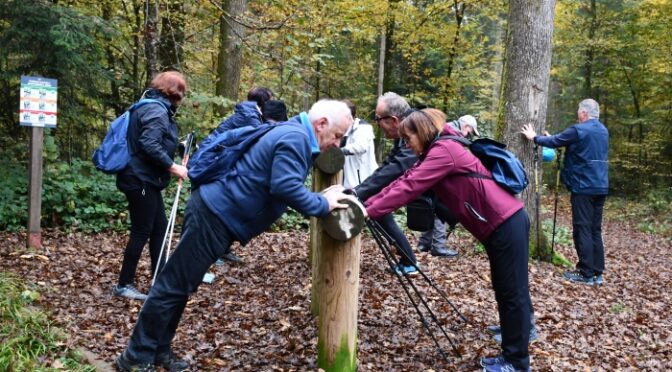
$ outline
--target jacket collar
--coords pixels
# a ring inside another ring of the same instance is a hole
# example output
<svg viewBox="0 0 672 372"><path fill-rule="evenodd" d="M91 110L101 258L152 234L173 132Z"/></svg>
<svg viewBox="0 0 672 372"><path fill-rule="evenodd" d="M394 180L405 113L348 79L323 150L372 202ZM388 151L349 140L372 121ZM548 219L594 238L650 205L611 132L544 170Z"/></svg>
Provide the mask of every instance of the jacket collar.
<svg viewBox="0 0 672 372"><path fill-rule="evenodd" d="M301 124L305 127L308 134L311 148L312 155L316 155L320 153L320 149L317 140L315 132L306 112L300 112L299 116Z"/></svg>

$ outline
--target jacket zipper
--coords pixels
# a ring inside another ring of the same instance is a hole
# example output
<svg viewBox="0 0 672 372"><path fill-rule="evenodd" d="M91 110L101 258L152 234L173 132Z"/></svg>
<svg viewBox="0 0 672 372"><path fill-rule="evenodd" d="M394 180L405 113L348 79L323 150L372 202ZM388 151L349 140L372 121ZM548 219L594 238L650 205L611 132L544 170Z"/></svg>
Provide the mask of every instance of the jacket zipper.
<svg viewBox="0 0 672 372"><path fill-rule="evenodd" d="M464 204L465 208L469 211L480 221L486 223L488 222L486 218L485 218L475 210L471 204L465 201Z"/></svg>

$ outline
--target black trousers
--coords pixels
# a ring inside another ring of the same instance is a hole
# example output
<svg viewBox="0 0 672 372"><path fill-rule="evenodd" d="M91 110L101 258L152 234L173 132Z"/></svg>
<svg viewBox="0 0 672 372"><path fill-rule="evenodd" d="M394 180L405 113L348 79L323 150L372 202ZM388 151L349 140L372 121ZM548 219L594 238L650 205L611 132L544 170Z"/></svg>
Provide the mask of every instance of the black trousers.
<svg viewBox="0 0 672 372"><path fill-rule="evenodd" d="M126 351L126 356L135 362L153 363L156 355L168 351L189 296L196 291L209 267L228 250L232 242L231 234L217 216L212 213L203 202L198 191L194 191L186 207L184 225L178 246L158 276L141 310Z"/></svg>
<svg viewBox="0 0 672 372"><path fill-rule="evenodd" d="M529 367L529 355L528 348L529 334L531 325L532 307L529 291L528 275L529 233L530 223L526 211L521 209L504 222L495 230L484 244L489 258L490 264L492 285L495 293L502 332L502 354L515 368L525 370Z"/></svg>
<svg viewBox="0 0 672 372"><path fill-rule="evenodd" d="M394 219L393 214L390 213L376 220L387 235L397 243L398 251L400 258L399 263L406 266L411 266L417 262L411 246L408 240Z"/></svg>
<svg viewBox="0 0 672 372"><path fill-rule="evenodd" d="M582 195L572 193L571 199L573 226L573 238L578 258L577 269L586 277L590 277L602 274L605 266L604 249L601 227L604 203L606 199L606 195Z"/></svg>
<svg viewBox="0 0 672 372"><path fill-rule="evenodd" d="M125 249L122 266L119 277L118 284L122 286L134 283L136 270L144 247L148 240L151 261L152 275L156 269L163 239L167 226L167 222L161 190L145 184L142 188L124 191L128 201L131 224L129 240Z"/></svg>

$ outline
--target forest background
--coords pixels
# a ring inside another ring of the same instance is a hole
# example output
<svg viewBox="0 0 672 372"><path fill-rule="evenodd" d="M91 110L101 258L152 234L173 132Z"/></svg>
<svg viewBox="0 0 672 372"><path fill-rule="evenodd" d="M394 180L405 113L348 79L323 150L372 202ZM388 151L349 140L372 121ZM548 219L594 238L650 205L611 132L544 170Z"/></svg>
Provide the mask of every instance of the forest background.
<svg viewBox="0 0 672 372"><path fill-rule="evenodd" d="M0 230L25 229L27 217L27 170L30 130L18 125L20 75L38 75L58 80L58 128L45 131L45 158L42 226L89 230L124 227L126 223L125 200L115 187L114 178L94 171L88 159L103 138L110 121L140 97L153 73L173 68L189 77L189 96L177 115L181 136L193 130L198 138L206 136L252 86L268 86L286 103L291 114L299 113L320 98L349 98L358 105L358 116L370 121L379 91L394 91L407 98L412 105L440 108L452 119L469 113L477 117L481 134L495 138L505 48L508 2L499 0L459 1L340 0L336 1L280 0L103 0L95 2L80 0L10 0L0 3L0 174ZM612 195L642 198L664 210L672 198L672 37L672 2L665 0L563 0L555 5L551 76L549 85L546 130L554 133L576 122L577 102L589 96L601 103L601 120L610 130L610 182ZM291 216L280 221L280 228L306 226L305 220ZM380 159L389 145L379 134L377 151ZM547 165L545 179L552 185L556 179L552 165Z"/></svg>

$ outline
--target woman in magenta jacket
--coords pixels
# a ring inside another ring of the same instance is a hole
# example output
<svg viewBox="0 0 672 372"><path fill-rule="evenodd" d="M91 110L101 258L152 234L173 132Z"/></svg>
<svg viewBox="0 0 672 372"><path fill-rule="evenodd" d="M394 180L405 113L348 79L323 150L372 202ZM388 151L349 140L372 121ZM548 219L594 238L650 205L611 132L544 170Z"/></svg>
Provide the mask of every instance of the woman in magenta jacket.
<svg viewBox="0 0 672 372"><path fill-rule="evenodd" d="M399 208L431 189L442 203L455 214L460 223L484 245L490 261L492 284L497 302L502 334L502 354L495 357L481 359L481 365L488 371L499 371L511 368L525 371L529 369L528 341L530 328L531 306L528 282L528 244L529 220L522 202L495 183L489 170L482 165L480 161L460 143L449 139L440 139L440 135L459 135L449 126L445 126L446 115L436 109L425 109L411 113L400 125L399 132L401 137L418 156L418 162L403 175L380 192L366 201L366 210L369 217L375 219Z"/></svg>

